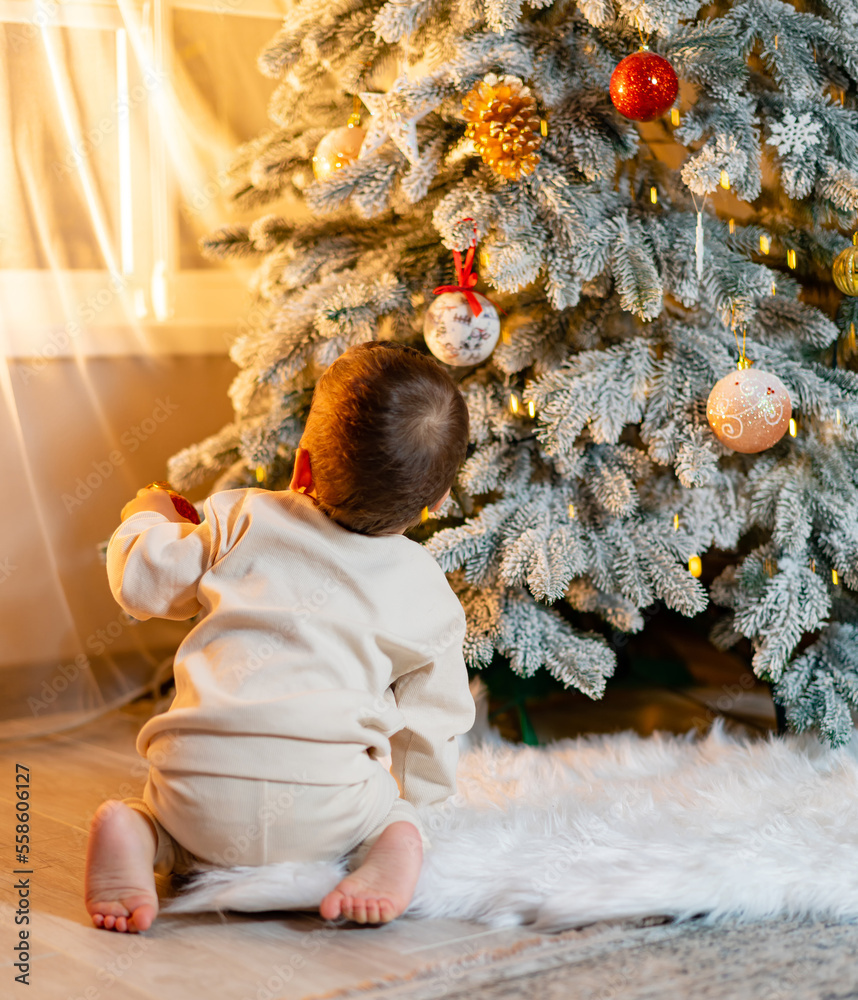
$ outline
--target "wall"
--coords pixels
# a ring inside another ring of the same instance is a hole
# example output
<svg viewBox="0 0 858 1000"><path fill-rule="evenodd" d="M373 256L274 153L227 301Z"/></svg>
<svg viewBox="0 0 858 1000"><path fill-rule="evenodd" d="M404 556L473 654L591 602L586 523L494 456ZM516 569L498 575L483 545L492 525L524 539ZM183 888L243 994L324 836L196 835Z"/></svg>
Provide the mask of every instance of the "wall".
<svg viewBox="0 0 858 1000"><path fill-rule="evenodd" d="M49 362L37 370L27 359L9 362L9 384L17 410L17 421L10 414L11 407L0 408L0 505L4 515L0 527L0 677L4 695L0 719L21 716L21 699L41 690L46 698L75 671L75 658L83 651L92 655L83 701L97 705L100 691L129 689L147 680L159 658L173 651L190 626L156 619L129 626L112 597L98 548L118 526L121 507L151 480L166 478L166 461L173 453L214 433L233 418L227 390L237 370L226 356L179 356L65 359ZM211 483L188 494L193 501L204 498Z"/></svg>

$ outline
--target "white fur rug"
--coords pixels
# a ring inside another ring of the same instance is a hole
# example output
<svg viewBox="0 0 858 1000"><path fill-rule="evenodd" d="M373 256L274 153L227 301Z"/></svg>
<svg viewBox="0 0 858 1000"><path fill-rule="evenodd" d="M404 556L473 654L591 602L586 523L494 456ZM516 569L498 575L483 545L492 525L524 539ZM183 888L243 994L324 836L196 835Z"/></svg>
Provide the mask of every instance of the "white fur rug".
<svg viewBox="0 0 858 1000"><path fill-rule="evenodd" d="M712 921L729 916L747 920L789 916L858 919L858 736L842 750L830 752L809 736L748 741L730 737L718 726L703 740L657 734L647 739L630 733L565 740L541 749L509 744L484 745L462 754L458 793L443 808L421 814L434 848L428 852L409 916L472 919L496 926L527 923L544 930L558 930L606 919L666 915L681 919L704 914ZM250 911L314 908L344 873L343 865L283 863L261 867L208 870L163 909L166 914L228 909Z"/></svg>

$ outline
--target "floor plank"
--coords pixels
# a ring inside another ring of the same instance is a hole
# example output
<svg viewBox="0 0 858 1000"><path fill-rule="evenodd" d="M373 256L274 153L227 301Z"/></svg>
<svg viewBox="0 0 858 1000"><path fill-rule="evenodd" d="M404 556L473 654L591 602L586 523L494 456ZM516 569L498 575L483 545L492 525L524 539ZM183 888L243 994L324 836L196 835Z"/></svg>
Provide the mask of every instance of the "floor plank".
<svg viewBox="0 0 858 1000"><path fill-rule="evenodd" d="M492 947L503 947L533 939L533 933L519 929L490 930L483 925L453 920L421 921L401 920L379 928L335 927L310 914L215 914L162 916L145 935L123 935L94 929L84 906L83 889L87 833L91 817L102 800L140 794L145 780L145 764L134 749L137 732L151 712L151 703L142 702L65 733L0 743L0 773L14 773L14 764L21 761L30 768L32 863L31 981L40 1000L80 1000L161 998L171 1000L208 996L222 1000L243 1000L265 994L293 1000L388 977L406 977L439 961L458 961ZM15 890L9 875L0 890L0 925L3 931L0 996L14 980L13 958ZM0 828L0 856L14 859L12 826ZM14 797L13 783L0 784L0 801L10 812ZM160 878L159 895L169 895L169 880Z"/></svg>
<svg viewBox="0 0 858 1000"><path fill-rule="evenodd" d="M553 939L522 928L493 929L468 921L400 919L384 927L331 926L312 913L162 915L145 935L124 935L94 929L83 904L83 887L87 833L91 817L102 800L140 794L145 780L145 763L134 749L137 732L152 712L152 701L142 700L76 729L44 737L0 742L0 774L11 775L17 761L30 767L33 851L30 995L42 1000L297 1000L366 987L374 997L380 982L414 983L421 997L436 987L421 974L439 963L460 963L496 953L551 949ZM547 703L533 712L534 726L544 742L586 731L624 729L685 731L721 695L714 669L692 692L696 702L677 692L624 688L597 704L582 697ZM0 856L7 862L6 879L0 887L0 997L13 996L16 893L9 860L14 859L12 823L0 823ZM765 693L756 689L743 696L742 712L750 730L765 731L771 724ZM13 815L14 784L8 779L0 784L0 806L6 815ZM453 974L434 983L456 993L458 980ZM168 879L157 880L161 897L172 893ZM627 944L635 935L616 927L615 932Z"/></svg>

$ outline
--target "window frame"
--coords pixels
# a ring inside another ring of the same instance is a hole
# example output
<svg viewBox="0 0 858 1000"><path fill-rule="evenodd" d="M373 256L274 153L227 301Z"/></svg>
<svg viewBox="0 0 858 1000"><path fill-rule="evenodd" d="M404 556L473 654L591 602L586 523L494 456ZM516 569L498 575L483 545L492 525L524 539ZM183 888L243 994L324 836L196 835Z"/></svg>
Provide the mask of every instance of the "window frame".
<svg viewBox="0 0 858 1000"><path fill-rule="evenodd" d="M249 279L254 269L243 266L215 269L180 269L179 264L179 200L175 180L171 176L162 120L153 108L159 79L170 79L173 68L172 14L180 9L233 16L286 19L290 0L12 0L0 0L0 23L28 23L48 46L52 27L114 30L117 47L117 102L125 98L129 114L117 117L117 132L126 132L120 139L120 188L129 195L122 199L116 270L0 269L0 332L6 356L12 358L226 353L239 321L250 311ZM133 101L131 63L141 79L157 82L145 99ZM125 94L120 79L120 50L125 47ZM132 17L138 29L133 39L125 28ZM86 157L82 157L81 171L87 170Z"/></svg>

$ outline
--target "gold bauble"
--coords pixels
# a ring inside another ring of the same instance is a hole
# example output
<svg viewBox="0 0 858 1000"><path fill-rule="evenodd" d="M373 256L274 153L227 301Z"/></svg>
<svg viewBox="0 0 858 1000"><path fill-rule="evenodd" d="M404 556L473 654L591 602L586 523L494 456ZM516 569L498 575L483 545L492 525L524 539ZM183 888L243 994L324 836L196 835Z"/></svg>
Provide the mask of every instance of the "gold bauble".
<svg viewBox="0 0 858 1000"><path fill-rule="evenodd" d="M356 125L347 125L337 128L326 135L319 143L312 158L313 169L316 180L324 181L335 171L357 160L366 134L364 129Z"/></svg>
<svg viewBox="0 0 858 1000"><path fill-rule="evenodd" d="M837 255L832 268L832 276L837 287L845 294L851 296L858 296L858 246L848 246Z"/></svg>
<svg viewBox="0 0 858 1000"><path fill-rule="evenodd" d="M530 90L520 78L508 75L500 78L490 73L472 89L463 100L463 115L469 123L465 133L473 142L483 161L497 174L511 180L518 180L522 175L531 173L541 158L537 150L542 143L541 118Z"/></svg>

